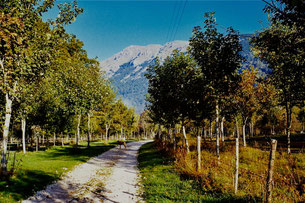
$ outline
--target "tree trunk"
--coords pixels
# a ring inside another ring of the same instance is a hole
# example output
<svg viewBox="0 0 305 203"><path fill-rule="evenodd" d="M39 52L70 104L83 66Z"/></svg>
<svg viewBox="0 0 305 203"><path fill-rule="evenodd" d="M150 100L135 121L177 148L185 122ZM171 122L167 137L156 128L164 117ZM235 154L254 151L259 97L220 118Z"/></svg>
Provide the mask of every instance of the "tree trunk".
<svg viewBox="0 0 305 203"><path fill-rule="evenodd" d="M106 124L106 131L105 140L107 144L108 134L109 126L110 125Z"/></svg>
<svg viewBox="0 0 305 203"><path fill-rule="evenodd" d="M220 159L220 151L219 147L220 149L219 140L219 108L218 101L216 101L216 122L215 120L216 124L215 122L216 128L216 152L218 160Z"/></svg>
<svg viewBox="0 0 305 203"><path fill-rule="evenodd" d="M197 157L198 155L197 162L197 167L198 173L201 169L201 137L199 136L197 136Z"/></svg>
<svg viewBox="0 0 305 203"><path fill-rule="evenodd" d="M190 152L189 145L187 137L185 128L184 123L182 127L183 133L183 134L186 146L187 152L188 154Z"/></svg>
<svg viewBox="0 0 305 203"><path fill-rule="evenodd" d="M47 135L46 148L49 148L49 134Z"/></svg>
<svg viewBox="0 0 305 203"><path fill-rule="evenodd" d="M252 120L251 121L250 125L251 123L250 128L250 132L252 138L254 135L254 124Z"/></svg>
<svg viewBox="0 0 305 203"><path fill-rule="evenodd" d="M236 133L238 139L240 137L239 130L238 119L236 118L235 117L236 121Z"/></svg>
<svg viewBox="0 0 305 203"><path fill-rule="evenodd" d="M121 127L121 132L119 136L119 140L122 140L123 134L123 127Z"/></svg>
<svg viewBox="0 0 305 203"><path fill-rule="evenodd" d="M221 134L222 142L224 142L224 122L225 118L223 117L222 117L221 122L221 129L220 127L221 132L220 130Z"/></svg>
<svg viewBox="0 0 305 203"><path fill-rule="evenodd" d="M61 135L62 147L64 147L64 137L62 133Z"/></svg>
<svg viewBox="0 0 305 203"><path fill-rule="evenodd" d="M242 130L243 136L243 146L246 147L246 125L248 117L246 117L243 121L243 132Z"/></svg>
<svg viewBox="0 0 305 203"><path fill-rule="evenodd" d="M26 118L24 117L23 116L21 121L22 131L22 141L23 149L23 153L26 153L26 143L25 139L26 133L25 134L26 128Z"/></svg>
<svg viewBox="0 0 305 203"><path fill-rule="evenodd" d="M176 138L176 126L174 123L173 137L174 151L176 151L176 145L177 147Z"/></svg>
<svg viewBox="0 0 305 203"><path fill-rule="evenodd" d="M77 131L76 142L76 146L80 145L79 144L80 134L80 128L81 118L81 114L79 114L78 117Z"/></svg>
<svg viewBox="0 0 305 203"><path fill-rule="evenodd" d="M158 135L157 139L160 139L161 135L161 126L162 125L158 124L158 133L157 137Z"/></svg>
<svg viewBox="0 0 305 203"><path fill-rule="evenodd" d="M39 134L37 134L35 135L36 139L36 151L39 151Z"/></svg>
<svg viewBox="0 0 305 203"><path fill-rule="evenodd" d="M87 143L87 147L90 147L91 134L90 123L91 125L90 121L91 123L91 117L89 112L88 114L88 132Z"/></svg>
<svg viewBox="0 0 305 203"><path fill-rule="evenodd" d="M213 135L212 128L212 120L210 120L209 131L209 135L211 140Z"/></svg>
<svg viewBox="0 0 305 203"><path fill-rule="evenodd" d="M7 162L6 158L7 154L7 149L9 130L11 117L12 107L12 101L9 97L8 93L7 92L5 96L6 100L6 104L5 121L3 127L3 141L2 146L3 150L2 152L1 165L2 173L5 177L7 174Z"/></svg>
<svg viewBox="0 0 305 203"><path fill-rule="evenodd" d="M238 183L239 167L239 138L236 138L236 151L235 166L235 174L234 185L234 189L236 195L238 188Z"/></svg>
<svg viewBox="0 0 305 203"><path fill-rule="evenodd" d="M54 140L53 145L54 146L56 146L56 133L54 131L53 138L53 142Z"/></svg>
<svg viewBox="0 0 305 203"><path fill-rule="evenodd" d="M287 142L287 150L288 154L291 154L290 142L291 128L291 123L292 119L291 116L292 112L291 110L291 106L289 102L287 102L286 105L286 111L287 117L286 126Z"/></svg>

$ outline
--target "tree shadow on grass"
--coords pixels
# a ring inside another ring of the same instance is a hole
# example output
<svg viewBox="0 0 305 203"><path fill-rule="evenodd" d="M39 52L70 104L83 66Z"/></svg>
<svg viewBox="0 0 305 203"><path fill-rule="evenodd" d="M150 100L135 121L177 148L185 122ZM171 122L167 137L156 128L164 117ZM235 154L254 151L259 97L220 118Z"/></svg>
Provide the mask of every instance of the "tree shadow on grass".
<svg viewBox="0 0 305 203"><path fill-rule="evenodd" d="M114 144L108 144L110 145L100 146L92 146L88 147L80 146L79 147L69 146L61 148L62 147L56 147L51 153L47 153L40 155L44 158L50 160L54 159L67 160L74 160L84 162L88 161L88 159L92 157L97 156L109 150L115 146Z"/></svg>
<svg viewBox="0 0 305 203"><path fill-rule="evenodd" d="M19 201L27 198L34 194L35 191L43 190L46 186L54 181L59 179L58 175L54 174L48 174L42 171L36 170L20 170L17 176L12 178L8 181L0 181L0 190L5 196L9 196L16 201Z"/></svg>

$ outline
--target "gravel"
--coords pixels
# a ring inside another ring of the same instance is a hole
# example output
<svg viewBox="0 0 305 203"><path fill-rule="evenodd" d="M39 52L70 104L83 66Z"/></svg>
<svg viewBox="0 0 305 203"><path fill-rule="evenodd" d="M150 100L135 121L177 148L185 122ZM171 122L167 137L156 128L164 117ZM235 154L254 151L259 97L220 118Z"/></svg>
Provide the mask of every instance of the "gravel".
<svg viewBox="0 0 305 203"><path fill-rule="evenodd" d="M122 149L118 146L96 157L92 158L87 162L78 166L73 170L69 172L59 181L47 186L45 190L39 191L33 196L22 202L26 203L45 202L47 203L56 202L64 203L63 202L79 203L86 202L120 202L124 203L133 202L142 202L138 192L139 188L138 181L137 157L139 148L148 141L131 142L127 144L127 149L125 149L123 145Z"/></svg>

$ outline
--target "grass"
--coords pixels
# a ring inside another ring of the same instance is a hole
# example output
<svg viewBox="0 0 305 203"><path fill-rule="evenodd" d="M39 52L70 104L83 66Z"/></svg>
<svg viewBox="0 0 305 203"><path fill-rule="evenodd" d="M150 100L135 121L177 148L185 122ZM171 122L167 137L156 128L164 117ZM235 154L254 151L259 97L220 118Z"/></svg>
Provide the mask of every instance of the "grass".
<svg viewBox="0 0 305 203"><path fill-rule="evenodd" d="M244 201L261 202L264 200L266 194L265 190L266 184L269 155L269 146L265 143L268 141L264 141L252 139L265 145L264 147L259 146L254 148L249 146L247 148L240 146L240 161L238 193L234 195L233 179L235 160L235 143L231 142L221 143L220 152L221 150L219 162L215 154L215 142L202 142L201 165L202 170L198 173L196 170L197 161L196 144L193 140L190 143L192 151L188 154L176 152L173 154L176 158L175 166L180 173L198 180L203 188L210 191L218 191L225 194L232 194L237 198ZM274 185L272 194L273 202L305 202L305 155L302 149L304 145L300 146L289 156L284 148L276 152L274 172ZM294 136L300 140L293 140L294 143L305 139L299 136ZM277 140L284 140L283 136L279 136Z"/></svg>
<svg viewBox="0 0 305 203"><path fill-rule="evenodd" d="M59 179L65 173L71 170L74 166L85 162L91 158L100 154L116 146L116 142L108 144L107 145L100 142L92 142L90 148L87 148L85 143L77 148L71 146L59 147L54 147L46 151L30 152L24 154L21 152L16 153L17 166L18 166L16 173L9 181L0 181L0 202L17 202L26 198L34 194L35 191L42 190L49 184Z"/></svg>
<svg viewBox="0 0 305 203"><path fill-rule="evenodd" d="M143 185L143 199L147 202L228 202L241 201L228 194L222 194L215 192L207 191L203 190L196 180L187 177L179 174L175 168L175 164L173 160L166 157L160 153L163 153L155 148L153 143L149 143L142 146L139 153L138 159L139 163L139 167L141 175L141 182Z"/></svg>
<svg viewBox="0 0 305 203"><path fill-rule="evenodd" d="M191 152L187 154L182 148L179 141L177 150L173 151L172 144L157 142L153 144L144 145L139 154L139 164L142 176L143 192L144 199L148 202L263 202L266 194L265 188L266 184L269 155L269 147L261 137L257 140L253 139L253 144L259 143L267 146L245 147L240 146L240 160L238 193L234 194L233 178L235 171L235 144L232 140L225 143L221 143L220 152L220 160L217 159L215 149L215 142L207 142L203 140L201 144L201 170L197 172L197 152L195 139L190 139L189 141ZM296 142L304 142L304 137L298 136L294 136L292 142L295 142L295 149L291 155L288 155L285 148L277 151L274 170L274 183L272 197L272 202L305 202L305 156L303 148L305 146ZM284 140L283 136L277 136L278 140Z"/></svg>

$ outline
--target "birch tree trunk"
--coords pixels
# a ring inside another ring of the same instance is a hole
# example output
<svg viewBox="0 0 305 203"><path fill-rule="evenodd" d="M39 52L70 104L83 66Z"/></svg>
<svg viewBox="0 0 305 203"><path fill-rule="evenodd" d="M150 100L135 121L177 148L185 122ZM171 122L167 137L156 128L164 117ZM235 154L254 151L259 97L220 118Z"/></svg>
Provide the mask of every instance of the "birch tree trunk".
<svg viewBox="0 0 305 203"><path fill-rule="evenodd" d="M22 129L22 141L23 149L23 153L26 153L26 146L25 137L26 125L26 121L25 117L22 117L21 123L22 127L21 125Z"/></svg>
<svg viewBox="0 0 305 203"><path fill-rule="evenodd" d="M238 119L236 117L236 135L238 139L240 136L239 130Z"/></svg>
<svg viewBox="0 0 305 203"><path fill-rule="evenodd" d="M243 122L243 129L242 133L243 139L243 146L246 147L246 125L248 117L246 117Z"/></svg>
<svg viewBox="0 0 305 203"><path fill-rule="evenodd" d="M53 136L53 146L56 146L56 133L54 131Z"/></svg>
<svg viewBox="0 0 305 203"><path fill-rule="evenodd" d="M76 146L80 145L79 144L80 134L80 128L81 118L81 114L79 114L78 117L77 131L76 142Z"/></svg>
<svg viewBox="0 0 305 203"><path fill-rule="evenodd" d="M219 108L218 101L216 101L216 122L215 120L216 124L216 152L218 160L220 159L220 151L219 146L220 148L219 139Z"/></svg>
<svg viewBox="0 0 305 203"><path fill-rule="evenodd" d="M235 166L235 174L234 185L234 189L236 195L238 188L238 183L239 167L239 138L236 138L236 151Z"/></svg>
<svg viewBox="0 0 305 203"><path fill-rule="evenodd" d="M62 147L64 147L64 137L62 133L61 135Z"/></svg>
<svg viewBox="0 0 305 203"><path fill-rule="evenodd" d="M88 132L87 143L87 147L90 147L91 134L91 130L90 126L91 122L90 124L91 120L91 116L89 112L87 115L88 115Z"/></svg>
<svg viewBox="0 0 305 203"><path fill-rule="evenodd" d="M123 134L123 128L121 126L121 132L119 136L119 140L122 140Z"/></svg>
<svg viewBox="0 0 305 203"><path fill-rule="evenodd" d="M106 133L105 138L107 144L108 136L109 126L110 125L106 124Z"/></svg>
<svg viewBox="0 0 305 203"><path fill-rule="evenodd" d="M182 130L183 130L183 134L186 146L187 152L188 154L190 152L188 140L186 134L186 132L184 124L183 123Z"/></svg>
<svg viewBox="0 0 305 203"><path fill-rule="evenodd" d="M198 155L197 162L197 167L198 173L201 169L201 137L199 136L197 136L197 157Z"/></svg>
<svg viewBox="0 0 305 203"><path fill-rule="evenodd" d="M225 118L223 117L222 116L221 122L221 126L220 130L221 134L222 142L224 142L224 122Z"/></svg>
<svg viewBox="0 0 305 203"><path fill-rule="evenodd" d="M287 117L286 126L287 142L287 150L288 154L291 154L290 142L291 128L291 123L292 119L291 116L292 112L291 110L291 106L289 102L287 102L286 105L286 111Z"/></svg>
<svg viewBox="0 0 305 203"><path fill-rule="evenodd" d="M7 92L5 96L6 102L5 110L6 108L5 117L5 121L3 127L3 139L2 148L3 148L1 160L1 165L2 173L5 177L7 174L7 162L6 158L7 154L7 149L9 130L11 117L12 107L12 100L9 96Z"/></svg>

